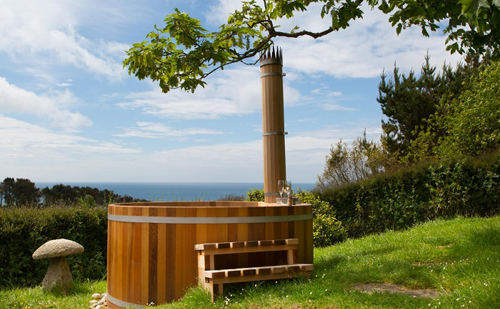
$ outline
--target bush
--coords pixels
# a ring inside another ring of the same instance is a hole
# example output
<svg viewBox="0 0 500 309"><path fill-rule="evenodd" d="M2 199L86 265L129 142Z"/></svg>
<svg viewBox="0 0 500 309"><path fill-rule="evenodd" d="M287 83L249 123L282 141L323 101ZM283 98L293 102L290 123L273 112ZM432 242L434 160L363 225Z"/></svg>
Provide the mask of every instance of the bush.
<svg viewBox="0 0 500 309"><path fill-rule="evenodd" d="M265 199L264 192L263 188L262 190L255 188L256 189L248 190L247 194L248 198L248 201L259 201L263 202Z"/></svg>
<svg viewBox="0 0 500 309"><path fill-rule="evenodd" d="M327 202L321 200L313 193L306 191L299 190L296 192L295 196L299 197L303 203L307 203L312 205L314 217L313 220L313 243L315 247L321 247L328 246L346 239L347 235L346 231L341 222L336 219L331 207ZM264 190L253 189L247 192L250 201L264 201Z"/></svg>
<svg viewBox="0 0 500 309"><path fill-rule="evenodd" d="M329 203L332 207L330 214L341 220L350 237L359 237L367 234L378 233L388 230L398 230L410 227L417 223L438 218L451 218L458 215L467 216L488 216L500 213L500 151L476 159L449 161L424 164L386 174L353 184L320 192L320 199Z"/></svg>
<svg viewBox="0 0 500 309"><path fill-rule="evenodd" d="M89 279L102 279L106 277L107 237L107 208L70 207L60 208L55 207L38 209L36 208L21 207L17 208L6 208L0 209L0 265L0 286L32 286L40 284L48 268L49 259L41 260L33 260L31 256L36 249L47 241L60 238L66 238L77 242L83 246L85 250L82 254L71 255L67 259L73 276L76 280Z"/></svg>
<svg viewBox="0 0 500 309"><path fill-rule="evenodd" d="M314 216L313 225L313 243L315 247L322 247L329 246L342 241L347 238L347 233L341 222L336 219L335 217L324 214L320 214L316 213Z"/></svg>

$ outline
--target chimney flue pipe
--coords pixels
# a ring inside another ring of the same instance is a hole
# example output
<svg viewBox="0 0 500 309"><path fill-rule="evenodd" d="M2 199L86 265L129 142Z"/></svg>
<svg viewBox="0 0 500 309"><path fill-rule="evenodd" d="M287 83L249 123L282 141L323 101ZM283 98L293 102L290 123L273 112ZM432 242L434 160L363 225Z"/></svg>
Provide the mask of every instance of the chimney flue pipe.
<svg viewBox="0 0 500 309"><path fill-rule="evenodd" d="M282 69L283 61L281 49L273 49L261 54L260 62L262 90L262 108L263 130L264 187L265 199L265 203L275 203L276 199L279 195L278 188L278 180L286 180L285 143L284 118L283 83L283 76Z"/></svg>

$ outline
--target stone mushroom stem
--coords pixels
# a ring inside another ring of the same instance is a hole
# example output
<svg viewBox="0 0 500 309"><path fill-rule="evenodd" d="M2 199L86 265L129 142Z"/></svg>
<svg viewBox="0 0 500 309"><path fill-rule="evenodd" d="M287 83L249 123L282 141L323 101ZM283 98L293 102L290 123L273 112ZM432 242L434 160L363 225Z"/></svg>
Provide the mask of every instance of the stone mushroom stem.
<svg viewBox="0 0 500 309"><path fill-rule="evenodd" d="M42 282L42 286L44 290L50 290L57 287L61 287L63 289L63 293L66 294L65 288L73 283L72 277L69 266L65 258L66 257L52 257L51 261L46 274Z"/></svg>

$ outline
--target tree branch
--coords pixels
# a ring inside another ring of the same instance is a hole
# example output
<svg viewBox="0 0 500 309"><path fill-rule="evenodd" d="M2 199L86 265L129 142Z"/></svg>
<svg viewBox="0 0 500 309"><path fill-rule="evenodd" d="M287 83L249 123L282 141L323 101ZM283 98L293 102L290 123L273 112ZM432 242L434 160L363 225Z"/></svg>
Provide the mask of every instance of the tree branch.
<svg viewBox="0 0 500 309"><path fill-rule="evenodd" d="M273 37L281 36L282 37L296 38L302 36L309 36L315 39L326 35L338 29L335 29L331 27L330 28L325 30L321 32L312 32L304 30L299 32L293 33L275 31L274 28L270 34L273 34Z"/></svg>

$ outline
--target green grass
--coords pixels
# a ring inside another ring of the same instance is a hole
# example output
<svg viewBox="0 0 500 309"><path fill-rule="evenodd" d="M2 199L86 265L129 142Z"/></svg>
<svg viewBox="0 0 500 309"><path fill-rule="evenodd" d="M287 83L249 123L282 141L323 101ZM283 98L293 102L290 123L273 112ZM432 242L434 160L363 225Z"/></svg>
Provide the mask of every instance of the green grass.
<svg viewBox="0 0 500 309"><path fill-rule="evenodd" d="M66 308L89 308L89 302L93 293L104 293L106 290L106 281L95 281L93 282L84 282L76 283L68 289L65 297L61 291L48 292L44 292L40 286L33 288L20 288L0 290L0 308L4 309L19 308L28 309L49 308L53 309Z"/></svg>
<svg viewBox="0 0 500 309"><path fill-rule="evenodd" d="M331 308L500 308L500 216L487 219L476 218L468 219L460 218L449 221L441 220L424 224L410 230L399 232L391 232L348 241L331 247L315 249L315 270L310 280L301 279L254 283L226 285L224 296L214 304L210 302L208 294L202 288L192 288L181 301L155 308L218 308L226 306L237 308L298 308L302 307ZM68 297L42 292L40 288L8 290L0 291L0 308L12 308L20 302L29 303L28 308L86 308L92 292L105 292L105 282L97 283L81 283ZM364 294L353 289L354 285L363 283L389 283L401 285L409 289L433 289L442 293L435 299L423 299L410 296L385 293Z"/></svg>

